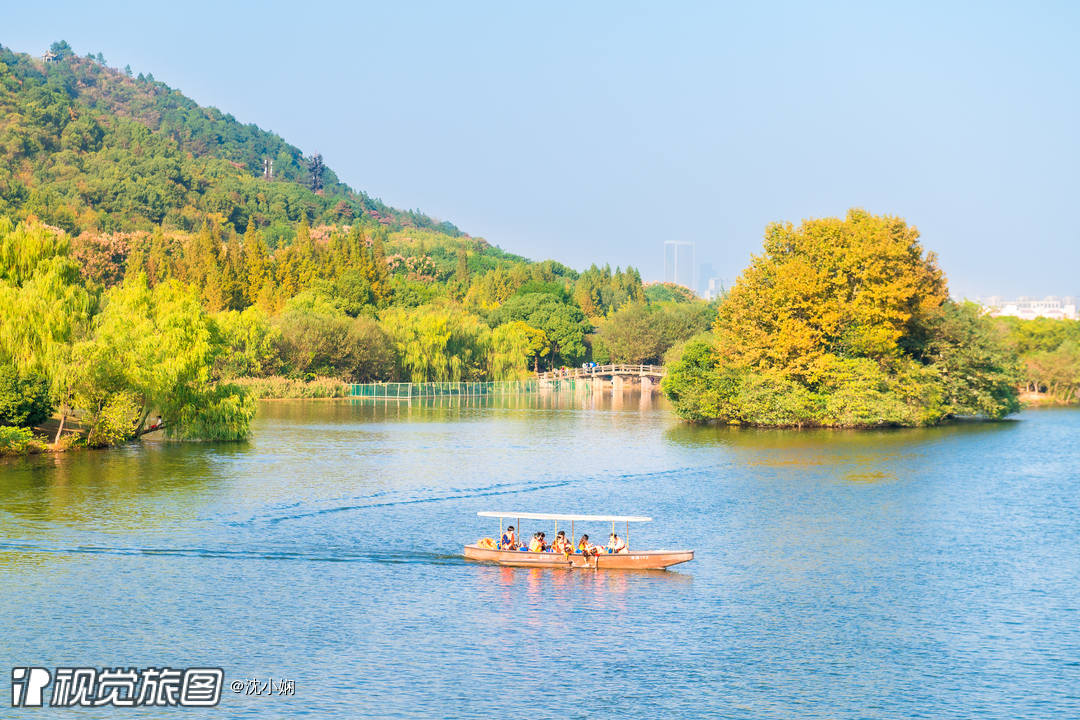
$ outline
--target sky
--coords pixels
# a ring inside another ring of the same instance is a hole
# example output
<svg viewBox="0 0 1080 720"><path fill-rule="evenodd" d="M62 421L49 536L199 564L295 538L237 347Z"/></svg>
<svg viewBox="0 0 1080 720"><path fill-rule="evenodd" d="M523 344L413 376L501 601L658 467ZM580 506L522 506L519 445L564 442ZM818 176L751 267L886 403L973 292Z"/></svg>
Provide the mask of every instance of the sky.
<svg viewBox="0 0 1080 720"><path fill-rule="evenodd" d="M54 40L66 39L79 55L102 52L110 66L151 74L193 99L277 133L307 154L318 151L342 181L397 208L417 209L514 253L538 260L551 258L581 270L592 264L639 268L645 281L663 279L664 241L693 241L698 263L708 263L730 283L759 251L766 224L842 215L851 207L904 218L919 229L924 247L937 253L954 297L1080 295L1080 41L1079 2L638 3L634 2L234 2L137 3L53 1L47 4L9 2L0 19L0 44L40 56Z"/></svg>

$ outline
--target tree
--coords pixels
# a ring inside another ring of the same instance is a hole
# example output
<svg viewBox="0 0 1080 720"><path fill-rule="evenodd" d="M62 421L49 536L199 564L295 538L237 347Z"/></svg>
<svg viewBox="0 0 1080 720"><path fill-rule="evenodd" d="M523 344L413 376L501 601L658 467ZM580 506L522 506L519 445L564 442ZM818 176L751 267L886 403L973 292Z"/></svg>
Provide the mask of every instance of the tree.
<svg viewBox="0 0 1080 720"><path fill-rule="evenodd" d="M457 254L457 264L454 279L459 284L464 287L468 285L470 275L469 271L467 254L464 248L459 248Z"/></svg>
<svg viewBox="0 0 1080 720"><path fill-rule="evenodd" d="M990 319L983 316L980 307L971 302L957 303L949 300L924 320L926 340L923 345L912 350L914 356L938 372L947 414L985 417L999 419L1021 410L1016 389L1022 377L1022 371L1016 355L996 332Z"/></svg>
<svg viewBox="0 0 1080 720"><path fill-rule="evenodd" d="M255 403L239 388L215 381L212 372L215 361L226 349L216 325L203 309L196 293L174 281L167 281L151 289L144 276L126 278L123 284L106 292L104 310L94 319L92 337L75 345L72 358L77 370L76 397L79 406L92 412L92 426L124 414L124 407L135 407L134 421L128 429L131 436L140 433L151 410L161 413L168 436L185 439L234 440L246 438ZM111 430L106 435L108 442L123 440L123 435Z"/></svg>
<svg viewBox="0 0 1080 720"><path fill-rule="evenodd" d="M997 420L1017 410L1017 358L975 306L953 304L933 253L924 253L915 230L900 219L851 210L844 220L834 218L806 221L797 229L788 224L771 224L767 230L764 255L756 257L720 306L713 338L688 342L681 358L671 366L663 384L678 413L687 418L771 426L818 425L852 427L886 425L929 425L954 415L974 415Z"/></svg>
<svg viewBox="0 0 1080 720"><path fill-rule="evenodd" d="M498 381L513 380L522 380L529 374L528 361L546 353L548 349L547 339L543 331L535 329L520 321L515 321L496 327L492 333L487 366L487 379Z"/></svg>
<svg viewBox="0 0 1080 720"><path fill-rule="evenodd" d="M41 424L50 417L55 408L55 403L51 397L48 378L36 373L19 373L12 365L0 365L0 426L33 427Z"/></svg>
<svg viewBox="0 0 1080 720"><path fill-rule="evenodd" d="M946 284L933 253L924 254L916 231L901 219L887 216L874 216L854 208L844 220L829 218L806 221L797 229L789 223L772 223L766 230L763 256L755 257L721 306L717 323L718 345L729 363L775 369L784 376L809 384L818 381L837 357L853 356L885 359L900 353L899 340L948 298Z"/></svg>
<svg viewBox="0 0 1080 720"><path fill-rule="evenodd" d="M612 362L638 364L656 361L666 348L657 321L660 313L651 312L644 303L637 302L627 304L608 318L601 322L601 338Z"/></svg>
<svg viewBox="0 0 1080 720"><path fill-rule="evenodd" d="M525 293L511 298L492 314L491 321L497 325L507 322L522 321L530 327L543 331L550 345L549 366L554 367L559 363L576 365L585 354L584 336L592 325L578 307L561 302L556 296L546 293Z"/></svg>
<svg viewBox="0 0 1080 720"><path fill-rule="evenodd" d="M691 303L668 303L661 306L649 305L639 301L629 301L601 322L601 340L612 362L637 364L642 363L659 364L667 351L673 346L707 330L716 313L703 301L697 300Z"/></svg>
<svg viewBox="0 0 1080 720"><path fill-rule="evenodd" d="M223 378L251 377L264 377L278 374L282 368L283 337L280 329L272 324L266 314L257 307L250 307L241 312L230 311L219 314L214 319L218 327L227 350L218 357L214 370Z"/></svg>
<svg viewBox="0 0 1080 720"><path fill-rule="evenodd" d="M375 301L379 307L384 307L390 303L393 293L388 271L382 232L375 232L372 238L371 255L368 267L368 279Z"/></svg>
<svg viewBox="0 0 1080 720"><path fill-rule="evenodd" d="M21 223L14 230L8 218L0 217L0 363L12 364L20 373L36 373L49 378L54 396L64 398L68 379L67 375L71 344L84 330L94 308L94 300L81 283L78 264L69 256L70 244L66 235L38 223Z"/></svg>
<svg viewBox="0 0 1080 720"><path fill-rule="evenodd" d="M281 334L281 344L284 364L289 374L298 377L327 376L337 377L347 382L372 382L389 379L394 366L393 346L386 333L373 319L366 317L349 318L326 299L307 293L290 300L283 315L276 321L276 327Z"/></svg>
<svg viewBox="0 0 1080 720"><path fill-rule="evenodd" d="M308 181L308 185L312 191L317 192L323 189L325 167L321 153L316 152L314 155L307 159Z"/></svg>
<svg viewBox="0 0 1080 720"><path fill-rule="evenodd" d="M268 250L260 234L256 232L254 225L249 224L248 228L245 234L243 249L247 280L246 293L245 297L249 305L256 304L260 291L267 281L268 271Z"/></svg>
<svg viewBox="0 0 1080 720"><path fill-rule="evenodd" d="M50 52L54 54L59 60L62 60L73 56L74 52L70 45L65 40L61 40L52 43L50 47Z"/></svg>
<svg viewBox="0 0 1080 720"><path fill-rule="evenodd" d="M491 331L478 317L451 303L428 305L412 309L392 308L382 313L382 326L393 341L396 350L398 379L411 382L452 382L484 379L485 366L488 362ZM512 361L499 366L504 369L513 365Z"/></svg>

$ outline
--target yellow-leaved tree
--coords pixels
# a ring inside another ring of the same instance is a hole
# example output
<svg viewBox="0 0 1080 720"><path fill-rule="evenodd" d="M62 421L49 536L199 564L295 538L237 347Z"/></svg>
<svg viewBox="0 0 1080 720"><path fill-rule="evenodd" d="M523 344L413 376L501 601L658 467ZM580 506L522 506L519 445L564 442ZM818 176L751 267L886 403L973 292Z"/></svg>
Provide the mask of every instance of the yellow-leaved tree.
<svg viewBox="0 0 1080 720"><path fill-rule="evenodd" d="M1016 362L978 312L949 300L946 281L933 252L924 252L917 230L898 217L874 215L854 208L844 217L807 220L797 227L789 223L772 223L766 229L763 254L754 257L719 309L712 340L697 341L670 370L663 386L680 414L687 418L775 426L807 425L854 426L933 424L950 415L980 415L996 419L1016 410Z"/></svg>

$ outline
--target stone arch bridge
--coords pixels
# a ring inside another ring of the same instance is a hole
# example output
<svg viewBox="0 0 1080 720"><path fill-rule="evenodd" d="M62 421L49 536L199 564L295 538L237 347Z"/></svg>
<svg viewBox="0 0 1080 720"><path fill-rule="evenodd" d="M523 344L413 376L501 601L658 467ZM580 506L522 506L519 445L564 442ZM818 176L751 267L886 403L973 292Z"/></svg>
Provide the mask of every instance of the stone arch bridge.
<svg viewBox="0 0 1080 720"><path fill-rule="evenodd" d="M555 388L568 385L573 388L585 388L595 391L601 391L610 385L613 393L621 393L626 385L639 385L643 393L651 393L666 374L665 366L653 365L610 364L587 367L568 368L535 374L540 386Z"/></svg>

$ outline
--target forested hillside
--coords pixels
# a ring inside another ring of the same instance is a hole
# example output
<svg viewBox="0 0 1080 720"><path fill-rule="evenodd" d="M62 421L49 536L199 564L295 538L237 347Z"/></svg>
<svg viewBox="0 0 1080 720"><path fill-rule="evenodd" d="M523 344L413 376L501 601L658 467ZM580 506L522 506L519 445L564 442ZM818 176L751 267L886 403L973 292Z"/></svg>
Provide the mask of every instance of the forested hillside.
<svg viewBox="0 0 1080 720"><path fill-rule="evenodd" d="M161 412L165 431L180 437L243 438L255 396L336 393L343 382L499 380L524 378L531 371L587 361L660 362L669 349L708 329L716 310L682 289L657 285L646 288L637 270L594 266L580 273L553 260L529 261L417 212L395 210L339 182L318 156L309 158L277 136L195 103L156 79L108 68L103 57L79 57L59 41L45 60L0 48L0 434L58 409L86 420L89 444L110 445L143 431L149 416Z"/></svg>
<svg viewBox="0 0 1080 720"><path fill-rule="evenodd" d="M105 65L103 57L77 57L64 42L54 44L52 62L0 48L0 213L19 220L31 214L74 235L84 231L107 232L164 229L191 233L207 220L229 225L242 234L250 224L265 231L271 247L294 234L294 225L306 217L312 224L358 223L395 230L425 228L455 237L460 234L451 223L437 223L419 212L395 210L343 184L319 156L308 157L276 135L242 123L214 108L204 108L151 75L134 77Z"/></svg>

